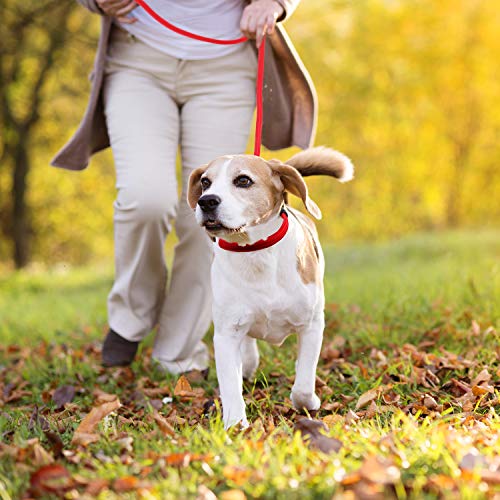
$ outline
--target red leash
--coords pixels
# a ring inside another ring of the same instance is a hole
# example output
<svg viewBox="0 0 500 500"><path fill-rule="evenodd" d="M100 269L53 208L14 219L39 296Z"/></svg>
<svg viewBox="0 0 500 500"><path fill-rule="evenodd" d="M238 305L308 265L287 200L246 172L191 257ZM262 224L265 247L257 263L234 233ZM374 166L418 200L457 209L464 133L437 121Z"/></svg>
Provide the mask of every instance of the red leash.
<svg viewBox="0 0 500 500"><path fill-rule="evenodd" d="M257 110L255 136L254 149L254 155L260 156L263 116L263 100L262 95L264 74L265 46L266 37L265 34L258 50L258 66L256 84L256 102ZM243 36L239 38L230 40L220 40L199 35L182 29L173 25L161 16L155 11L143 0L134 0L139 5L153 18L165 27L176 33L196 40L214 44L227 45L242 43L249 39Z"/></svg>

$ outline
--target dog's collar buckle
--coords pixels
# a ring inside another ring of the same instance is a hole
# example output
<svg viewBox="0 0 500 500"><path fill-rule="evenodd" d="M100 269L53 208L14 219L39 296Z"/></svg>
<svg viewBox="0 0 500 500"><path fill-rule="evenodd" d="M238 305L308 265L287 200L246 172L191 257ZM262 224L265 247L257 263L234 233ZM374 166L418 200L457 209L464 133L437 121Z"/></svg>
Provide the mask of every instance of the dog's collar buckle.
<svg viewBox="0 0 500 500"><path fill-rule="evenodd" d="M283 239L287 232L289 227L288 214L283 208L280 213L281 218L283 219L282 224L277 231L266 238L259 240L253 244L245 245L240 245L234 242L228 242L222 239L218 239L218 246L225 250L235 252L251 252L260 250L271 247Z"/></svg>

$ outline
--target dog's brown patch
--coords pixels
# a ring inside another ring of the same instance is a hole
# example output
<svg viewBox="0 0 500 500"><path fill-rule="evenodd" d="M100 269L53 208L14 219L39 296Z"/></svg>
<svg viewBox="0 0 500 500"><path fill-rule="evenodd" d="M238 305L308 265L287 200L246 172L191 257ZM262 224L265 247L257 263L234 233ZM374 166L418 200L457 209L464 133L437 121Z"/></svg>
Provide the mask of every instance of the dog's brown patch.
<svg viewBox="0 0 500 500"><path fill-rule="evenodd" d="M273 182L273 172L267 162L257 157L237 157L232 161L235 176L238 169L242 168L251 172L255 185L248 193L251 197L246 209L243 214L246 220L253 221L259 223L265 222L283 203L283 187ZM239 195L246 196L245 192L239 191Z"/></svg>
<svg viewBox="0 0 500 500"><path fill-rule="evenodd" d="M304 239L301 245L298 245L296 254L297 260L297 270L304 284L315 283L320 283L321 279L319 272L319 258L317 236L315 225L309 218L300 212L289 208L288 210L292 211L292 215L295 216L302 228L304 235Z"/></svg>

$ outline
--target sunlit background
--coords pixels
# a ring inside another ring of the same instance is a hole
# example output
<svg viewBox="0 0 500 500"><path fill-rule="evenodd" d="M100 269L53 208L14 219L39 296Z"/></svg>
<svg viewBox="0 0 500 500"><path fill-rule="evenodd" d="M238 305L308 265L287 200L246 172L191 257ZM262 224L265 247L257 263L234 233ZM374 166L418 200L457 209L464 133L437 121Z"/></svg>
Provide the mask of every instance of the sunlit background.
<svg viewBox="0 0 500 500"><path fill-rule="evenodd" d="M316 144L332 146L351 157L356 167L356 181L343 186L330 179L308 179L312 196L323 210L324 218L318 225L324 242L370 241L395 238L411 232L433 232L459 228L497 227L500 220L499 186L500 132L500 14L498 2L483 0L366 0L346 1L305 0L285 26L315 82L319 96L319 120ZM73 172L48 167L50 159L75 130L84 111L90 86L88 80L99 31L99 19L74 2L7 0L0 25L0 87L2 99L0 105L0 271L26 266L74 265L113 261L112 203L115 196L113 163L110 150L94 157L87 171ZM294 151L264 152L262 156L286 159Z"/></svg>

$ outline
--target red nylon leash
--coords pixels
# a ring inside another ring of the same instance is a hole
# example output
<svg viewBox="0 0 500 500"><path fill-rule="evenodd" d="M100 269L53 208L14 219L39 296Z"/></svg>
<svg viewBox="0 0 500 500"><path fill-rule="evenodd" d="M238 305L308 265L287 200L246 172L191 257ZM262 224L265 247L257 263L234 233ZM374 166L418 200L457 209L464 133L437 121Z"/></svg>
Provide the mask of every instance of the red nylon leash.
<svg viewBox="0 0 500 500"><path fill-rule="evenodd" d="M258 50L258 63L256 83L256 108L257 106L254 151L254 155L260 156L263 118L263 97L262 97L264 73L265 49L266 36L264 36ZM204 42L222 45L229 45L242 43L248 40L245 36L236 39L226 40L220 40L196 34L182 29L170 23L155 11L143 0L135 0L135 2L143 8L145 12L165 27L176 33L187 37L193 39Z"/></svg>

